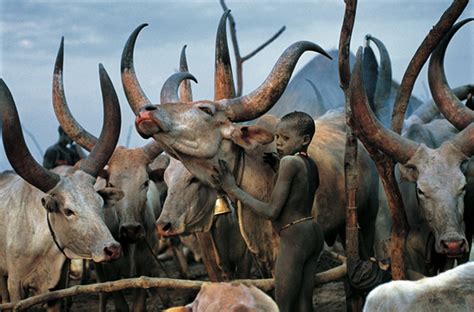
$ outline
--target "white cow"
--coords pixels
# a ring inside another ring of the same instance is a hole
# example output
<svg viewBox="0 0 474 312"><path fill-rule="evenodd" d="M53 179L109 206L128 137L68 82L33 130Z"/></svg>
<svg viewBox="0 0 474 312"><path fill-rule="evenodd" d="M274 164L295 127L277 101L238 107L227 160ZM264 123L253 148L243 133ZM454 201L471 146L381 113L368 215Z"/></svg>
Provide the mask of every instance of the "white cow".
<svg viewBox="0 0 474 312"><path fill-rule="evenodd" d="M0 277L2 281L1 288L7 278L9 296L12 301L17 301L25 297L29 292L44 293L55 287L59 281L62 267L67 257L91 259L98 262L106 261L118 258L121 253L121 246L113 237L103 221L105 207L122 197L123 193L117 188L105 188L99 192L94 189L95 178L112 153L117 142L121 122L118 100L110 80L101 64L99 70L104 102L104 124L97 148L81 163L79 169L63 175L45 169L34 160L25 144L17 112L12 96L5 83L0 78L0 109L3 125L3 140L7 156L16 173L8 172L0 174ZM2 301L8 301L8 293L2 288Z"/></svg>
<svg viewBox="0 0 474 312"><path fill-rule="evenodd" d="M363 310L364 312L375 311L465 311L471 311L474 306L474 262L469 262L447 271L434 277L424 278L418 281L393 281L379 286L369 293Z"/></svg>

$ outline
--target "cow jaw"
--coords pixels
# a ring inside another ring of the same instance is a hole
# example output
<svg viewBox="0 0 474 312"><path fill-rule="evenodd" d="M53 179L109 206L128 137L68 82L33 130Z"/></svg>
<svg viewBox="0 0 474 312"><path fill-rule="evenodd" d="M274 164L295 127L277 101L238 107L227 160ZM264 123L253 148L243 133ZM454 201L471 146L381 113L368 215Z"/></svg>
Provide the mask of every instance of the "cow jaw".
<svg viewBox="0 0 474 312"><path fill-rule="evenodd" d="M437 253L444 254L451 257L458 257L469 251L464 231L464 200L466 179L461 168L463 163L467 160L466 156L448 142L434 150L422 145L408 162L400 167L402 177L416 184L416 190L421 214L434 234L435 238L435 249Z"/></svg>

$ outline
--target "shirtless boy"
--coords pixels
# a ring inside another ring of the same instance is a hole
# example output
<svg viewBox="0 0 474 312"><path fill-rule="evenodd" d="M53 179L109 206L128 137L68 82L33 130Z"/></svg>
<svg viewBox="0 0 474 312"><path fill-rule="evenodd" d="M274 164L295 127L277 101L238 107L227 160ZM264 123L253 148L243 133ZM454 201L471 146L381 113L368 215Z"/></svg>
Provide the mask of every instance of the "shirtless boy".
<svg viewBox="0 0 474 312"><path fill-rule="evenodd" d="M315 131L314 121L308 114L301 112L294 112L283 116L277 126L275 135L277 151L281 159L279 165L277 180L269 203L262 202L252 197L237 186L233 174L226 162L221 160L214 176L216 181L226 193L237 199L263 217L271 220L274 229L280 236L279 254L276 262L275 275L275 295L280 311L312 311L312 296L314 288L314 278L316 271L317 260L323 247L323 233L319 225L311 216L311 211L315 192L319 184L318 173L316 165L307 154L307 150Z"/></svg>

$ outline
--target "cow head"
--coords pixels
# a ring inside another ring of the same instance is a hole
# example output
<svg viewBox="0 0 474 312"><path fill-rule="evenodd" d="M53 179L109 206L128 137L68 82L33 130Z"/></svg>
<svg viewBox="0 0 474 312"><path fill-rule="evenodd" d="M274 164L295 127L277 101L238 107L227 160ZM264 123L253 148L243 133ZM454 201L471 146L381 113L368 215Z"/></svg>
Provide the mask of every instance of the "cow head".
<svg viewBox="0 0 474 312"><path fill-rule="evenodd" d="M271 74L259 88L248 95L237 98L212 101L204 101L173 103L162 98L162 105L152 105L142 90L136 77L133 62L133 50L139 31L146 25L141 25L132 34L126 44L122 56L122 81L128 101L137 116L136 125L140 134L145 137L153 136L170 155L179 159L196 175L198 179L212 185L210 175L213 165L217 163L217 159L222 158L228 160L233 166L234 160L229 155L235 159L235 147L253 148L259 144L269 143L273 140L273 136L258 126L248 126L240 125L233 123L255 119L269 110L282 94L287 84L298 59L302 53L309 50L318 52L328 57L327 53L317 45L309 42L298 42L290 46L282 55L273 69Z"/></svg>
<svg viewBox="0 0 474 312"><path fill-rule="evenodd" d="M65 176L61 176L45 169L34 160L25 144L18 116L13 98L7 86L0 79L0 106L3 123L3 138L6 154L12 166L19 175L29 183L45 193L40 202L47 211L47 216L52 235L68 257L80 257L100 262L118 258L121 253L121 245L114 240L103 220L104 207L119 199L122 195L120 190L110 189L100 194L94 189L95 178L110 156L117 142L121 124L118 100L112 84L103 66L99 64L100 79L104 105L104 121L102 131L96 147L86 159L82 161L78 170ZM38 220L39 223L47 220Z"/></svg>
<svg viewBox="0 0 474 312"><path fill-rule="evenodd" d="M133 149L122 147L117 147L108 162L107 168L102 171L102 175L106 180L108 187L120 189L123 193L123 198L115 202L114 209L117 224L112 226L113 221L108 223L110 228L114 227L114 233L122 242L133 243L143 238L148 230L153 230L154 226L153 222L155 218L147 207L148 194L155 192L153 181L151 178L154 174L149 165L162 151L155 141L143 147ZM88 151L92 151L98 143L98 139L83 128L72 115L68 107L63 86L63 71L64 43L62 39L55 65L53 84L53 105L58 120L67 135Z"/></svg>
<svg viewBox="0 0 474 312"><path fill-rule="evenodd" d="M185 233L209 231L212 224L214 213L213 214L216 198L216 190L202 183L187 170L182 163L174 159L172 159L165 172L164 178L168 188L167 198L164 204L162 213L156 223L156 228L159 234L163 236L172 236Z"/></svg>
<svg viewBox="0 0 474 312"><path fill-rule="evenodd" d="M365 137L378 149L391 157L399 163L402 177L415 184L420 210L435 235L435 248L437 252L451 256L459 256L468 251L463 222L464 206L463 200L465 193L466 179L463 173L466 163L474 153L474 124L470 125L449 140L442 143L440 147L433 149L403 137L383 127L378 121L369 107L363 86L361 49L359 49L350 88L351 92L351 103L354 119L361 133ZM452 91L445 85L445 90L451 97ZM435 96L436 104L440 105ZM435 52L432 57L438 57ZM438 49L443 49L442 44Z"/></svg>

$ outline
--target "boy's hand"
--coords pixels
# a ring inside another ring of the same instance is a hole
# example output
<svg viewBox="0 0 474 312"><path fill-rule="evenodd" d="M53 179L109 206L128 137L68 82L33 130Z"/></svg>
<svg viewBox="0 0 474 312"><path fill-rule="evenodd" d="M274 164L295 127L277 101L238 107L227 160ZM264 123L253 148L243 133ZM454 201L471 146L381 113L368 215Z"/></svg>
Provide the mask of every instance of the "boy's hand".
<svg viewBox="0 0 474 312"><path fill-rule="evenodd" d="M234 177L226 161L221 159L219 160L219 164L218 166L214 166L214 174L212 174L213 181L216 186L220 185L223 190L227 192L229 191L236 186L235 178Z"/></svg>
<svg viewBox="0 0 474 312"><path fill-rule="evenodd" d="M267 163L274 171L278 171L276 169L278 168L280 159L277 153L273 152L265 152L263 158L263 162Z"/></svg>

